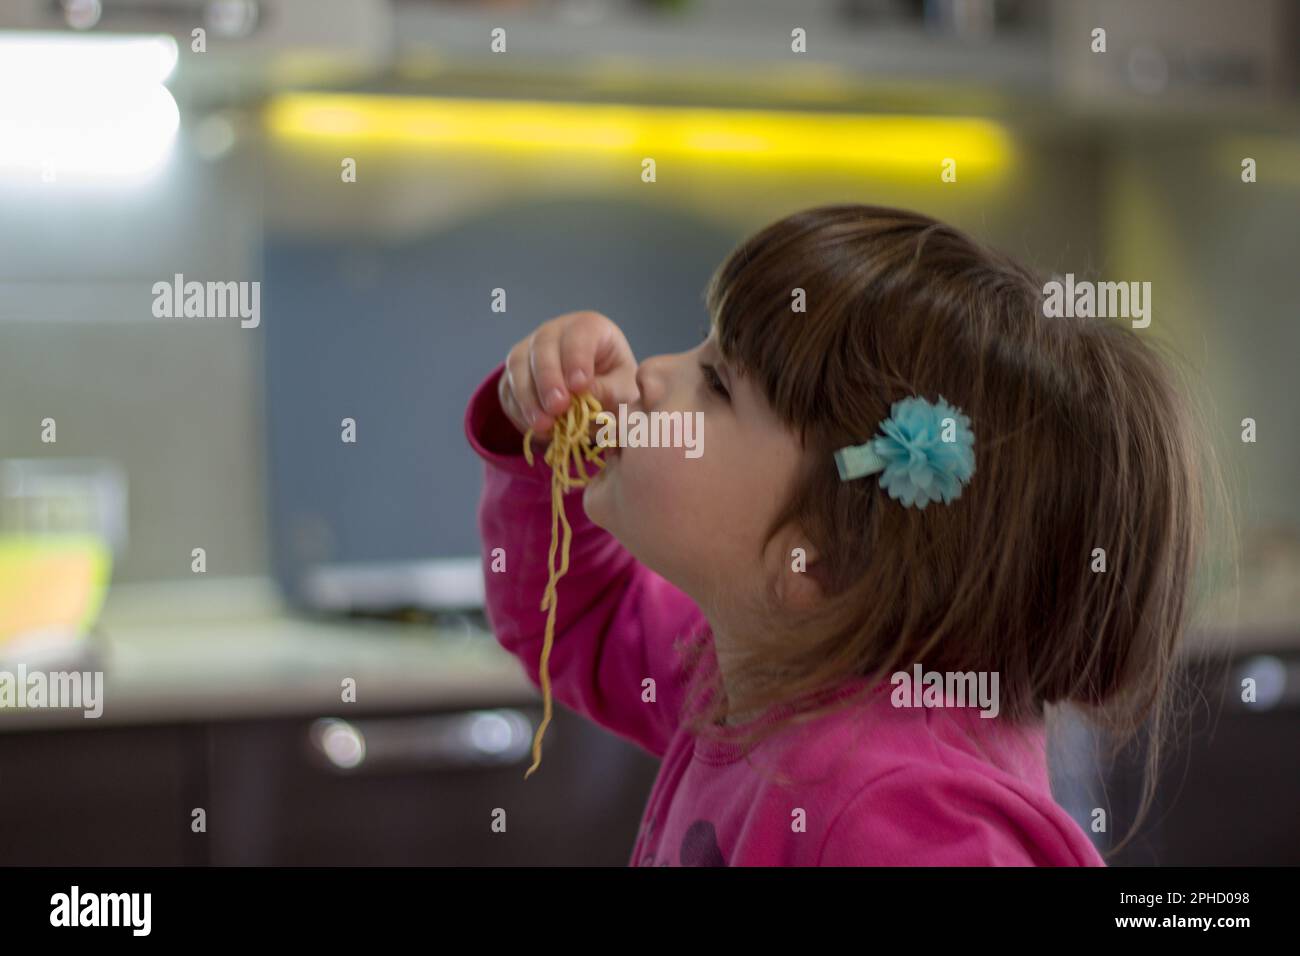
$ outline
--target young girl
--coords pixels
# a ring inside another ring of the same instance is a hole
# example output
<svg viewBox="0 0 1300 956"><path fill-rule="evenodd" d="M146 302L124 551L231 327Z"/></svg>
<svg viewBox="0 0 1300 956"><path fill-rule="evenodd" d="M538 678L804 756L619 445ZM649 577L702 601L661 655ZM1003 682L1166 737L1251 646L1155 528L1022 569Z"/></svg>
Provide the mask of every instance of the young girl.
<svg viewBox="0 0 1300 956"><path fill-rule="evenodd" d="M1199 483L1189 408L1141 334L1111 320L1043 317L1043 281L952 227L911 212L855 204L810 209L773 223L735 249L708 286L709 337L691 351L636 361L617 325L597 312L574 312L543 323L478 387L466 411L466 436L487 465L480 509L489 623L537 685L546 616L540 609L551 537L551 471L539 452L528 466L521 438L530 427L543 444L573 397L588 391L609 411L703 413L703 454L689 458L679 446L608 449L606 468L564 507L573 529L569 573L561 579L549 673L555 699L663 759L630 863L642 865L1105 865L1083 830L1051 797L1045 757L1046 705L1071 704L1113 729L1132 729L1161 714L1200 535ZM506 550L506 573L492 573L495 548Z"/></svg>

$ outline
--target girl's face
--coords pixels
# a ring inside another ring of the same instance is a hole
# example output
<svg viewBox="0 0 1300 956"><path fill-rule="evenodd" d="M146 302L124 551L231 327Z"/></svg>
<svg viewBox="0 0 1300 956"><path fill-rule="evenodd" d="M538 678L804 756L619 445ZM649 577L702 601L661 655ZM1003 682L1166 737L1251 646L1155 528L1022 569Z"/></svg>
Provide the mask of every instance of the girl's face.
<svg viewBox="0 0 1300 956"><path fill-rule="evenodd" d="M688 458L684 447L628 447L606 451L606 466L584 491L584 509L592 521L614 534L629 552L693 598L707 612L720 594L730 601L756 591L779 569L790 569L790 548L801 545L797 535L779 534L764 552L761 537L791 489L801 453L797 436L778 422L763 396L722 359L711 336L690 352L649 357L639 365L636 377L640 400L627 408L630 429L634 413L675 412L702 424L702 433L694 436L699 457Z"/></svg>

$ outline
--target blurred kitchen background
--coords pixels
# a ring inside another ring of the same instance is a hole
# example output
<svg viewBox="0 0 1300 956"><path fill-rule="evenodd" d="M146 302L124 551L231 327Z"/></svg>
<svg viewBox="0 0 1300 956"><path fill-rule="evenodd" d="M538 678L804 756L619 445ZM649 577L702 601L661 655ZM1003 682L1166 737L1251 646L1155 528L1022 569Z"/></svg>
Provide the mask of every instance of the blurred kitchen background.
<svg viewBox="0 0 1300 956"><path fill-rule="evenodd" d="M799 208L838 201L902 205L951 221L1051 274L1152 283L1151 330L1186 359L1229 485L1232 525L1224 522L1188 662L1198 682L1150 822L1114 863L1300 863L1300 439L1294 388L1300 345L1300 4L1286 0L807 0L604 0L502 3L413 0L5 0L0 22L0 668L104 670L104 712L0 709L0 864L626 864L657 763L646 753L558 707L538 773L524 782L540 696L485 629L475 516L481 466L462 438L462 416L472 388L540 321L577 308L597 308L621 324L638 356L693 347L705 323L703 285L726 252L753 229ZM1074 727L1054 741L1057 796L1086 828L1096 805L1111 810L1102 849L1127 829L1136 787L1133 761L1091 766L1091 741ZM259 320L157 316L155 287L183 281L261 283ZM489 832L493 807L509 810L509 837ZM1240 702L1241 677L1256 679L1257 700ZM657 182L641 181L644 156L656 157ZM940 163L957 159L957 182L941 182ZM357 443L339 440L350 417Z"/></svg>

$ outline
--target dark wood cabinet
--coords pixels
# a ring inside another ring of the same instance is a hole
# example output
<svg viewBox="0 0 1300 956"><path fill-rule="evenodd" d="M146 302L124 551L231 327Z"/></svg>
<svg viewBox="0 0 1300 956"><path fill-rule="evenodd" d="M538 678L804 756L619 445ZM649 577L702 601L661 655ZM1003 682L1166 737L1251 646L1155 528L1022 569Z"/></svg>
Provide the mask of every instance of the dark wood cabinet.
<svg viewBox="0 0 1300 956"><path fill-rule="evenodd" d="M487 709L387 710L350 706L345 712L107 725L86 721L0 730L0 865L470 865L626 865L659 761L639 748L557 705L543 742L542 766L525 781L541 705L528 702ZM1191 696L1199 702L1172 741L1158 798L1137 838L1109 860L1112 865L1300 865L1300 693L1300 655L1283 649L1271 654L1196 666ZM1089 783L1080 806L1110 806L1114 836L1128 828L1143 772L1136 761L1123 761ZM1237 688L1242 673L1263 669L1272 670L1275 698L1266 706L1241 704ZM345 746L334 752L322 746L321 727L332 728ZM365 759L351 767L348 743L365 744ZM191 831L195 807L206 811L206 833ZM493 833L493 813L504 809L507 830Z"/></svg>
<svg viewBox="0 0 1300 956"><path fill-rule="evenodd" d="M372 767L340 768L321 758L311 733L322 715L170 725L31 730L0 732L0 865L626 865L658 762L650 754L557 706L544 739L541 767L524 780L532 756L503 764L450 766L418 748ZM374 733L419 734L423 722L457 718L456 712L349 712L347 720ZM206 810L206 833L191 829L194 808ZM493 811L505 810L506 832L492 832ZM513 708L535 726L542 716L538 708Z"/></svg>

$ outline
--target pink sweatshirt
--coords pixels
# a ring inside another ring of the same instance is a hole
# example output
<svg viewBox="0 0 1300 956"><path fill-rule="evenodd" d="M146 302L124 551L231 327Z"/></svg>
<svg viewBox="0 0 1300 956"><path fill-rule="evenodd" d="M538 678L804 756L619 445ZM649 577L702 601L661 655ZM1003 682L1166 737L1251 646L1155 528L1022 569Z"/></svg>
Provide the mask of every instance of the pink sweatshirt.
<svg viewBox="0 0 1300 956"><path fill-rule="evenodd" d="M712 643L707 620L689 596L629 554L614 537L587 519L577 490L564 500L573 535L569 571L559 582L556 627L548 669L554 699L662 759L630 861L631 865L861 866L866 865L1105 865L1079 825L1054 801L1049 787L1042 727L1020 728L1000 718L981 718L976 708L892 707L889 682L879 684L860 702L776 734L743 758L735 744L699 740L680 725L687 673L673 639L684 636ZM550 469L538 454L530 468L522 456L522 437L502 412L496 393L502 364L475 390L465 414L468 443L485 462L485 481L478 512L483 549L487 617L500 644L519 658L537 687L546 616L538 607L547 583L551 517ZM492 573L493 550L505 550L506 572ZM643 701L643 680L654 678L656 700ZM832 693L833 699L865 685L851 681ZM769 779L778 771L796 781L788 785ZM861 731L869 707L872 726Z"/></svg>

